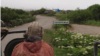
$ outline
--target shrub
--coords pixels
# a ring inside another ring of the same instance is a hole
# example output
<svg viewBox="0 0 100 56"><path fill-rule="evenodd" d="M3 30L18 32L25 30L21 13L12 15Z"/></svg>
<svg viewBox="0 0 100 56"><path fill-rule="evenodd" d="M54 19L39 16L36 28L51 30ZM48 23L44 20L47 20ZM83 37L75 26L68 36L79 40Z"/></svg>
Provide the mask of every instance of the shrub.
<svg viewBox="0 0 100 56"><path fill-rule="evenodd" d="M72 11L67 14L67 18L72 22L76 23L80 23L87 20L91 20L92 19L92 15L89 10L75 10L77 11Z"/></svg>
<svg viewBox="0 0 100 56"><path fill-rule="evenodd" d="M45 8L41 8L41 9L35 11L35 10L30 11L32 17L33 16L38 14L42 14L47 10Z"/></svg>
<svg viewBox="0 0 100 56"><path fill-rule="evenodd" d="M6 23L8 27L11 27L23 24L24 23L30 22L35 20L36 18L32 16L29 16L28 13L30 12L26 12L20 9L13 9L6 7L5 8L1 7L1 19Z"/></svg>
<svg viewBox="0 0 100 56"><path fill-rule="evenodd" d="M68 19L66 14L58 14L60 15L56 15L56 18L61 21L63 21L70 20Z"/></svg>
<svg viewBox="0 0 100 56"><path fill-rule="evenodd" d="M89 20L93 20L97 21L100 20L100 12L99 8L100 10L100 5L98 4L94 4L96 5L93 5L89 7L88 8L83 10L78 8L77 10L72 11L67 14L67 17L71 22L76 23L81 23Z"/></svg>
<svg viewBox="0 0 100 56"><path fill-rule="evenodd" d="M92 16L93 14L93 19L97 21L98 20L100 20L100 4L97 4L90 6L87 8L90 12L91 10Z"/></svg>
<svg viewBox="0 0 100 56"><path fill-rule="evenodd" d="M22 18L14 20L10 20L10 27L21 25L25 23L34 21L36 18L34 17L29 17L31 18L20 19Z"/></svg>
<svg viewBox="0 0 100 56"><path fill-rule="evenodd" d="M61 28L61 29L53 33L55 34L50 36L53 38L52 43L59 51L55 51L58 52L61 54L64 54L61 56L93 56L94 54L94 41L100 41L100 36L87 35L79 33L72 33L68 31L64 31L66 30L63 28ZM100 49L98 50L99 52L100 50ZM99 55L100 55L100 54L98 51Z"/></svg>

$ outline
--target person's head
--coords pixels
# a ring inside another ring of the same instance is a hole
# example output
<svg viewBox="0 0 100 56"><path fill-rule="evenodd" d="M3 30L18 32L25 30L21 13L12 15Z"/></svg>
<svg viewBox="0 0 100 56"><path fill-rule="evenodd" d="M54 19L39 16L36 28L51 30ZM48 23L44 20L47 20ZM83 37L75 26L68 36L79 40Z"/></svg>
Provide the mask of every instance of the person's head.
<svg viewBox="0 0 100 56"><path fill-rule="evenodd" d="M37 36L42 37L43 35L43 29L41 25L37 22L32 22L29 26L27 31L26 32L26 37Z"/></svg>

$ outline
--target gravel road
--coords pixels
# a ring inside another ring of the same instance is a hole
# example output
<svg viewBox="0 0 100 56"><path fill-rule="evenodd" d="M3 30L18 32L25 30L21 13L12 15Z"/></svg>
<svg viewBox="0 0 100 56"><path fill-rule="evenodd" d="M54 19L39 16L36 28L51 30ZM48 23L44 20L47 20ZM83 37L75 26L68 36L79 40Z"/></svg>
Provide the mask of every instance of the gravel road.
<svg viewBox="0 0 100 56"><path fill-rule="evenodd" d="M51 29L52 27L53 21L58 21L55 19L57 18L44 16L38 15L35 17L37 18L36 21L37 23L38 21L43 28L44 29ZM27 24L22 25L12 28L9 29L9 31L20 30L27 30L28 27L30 23L25 23Z"/></svg>
<svg viewBox="0 0 100 56"><path fill-rule="evenodd" d="M73 28L73 30L71 31L76 32L86 34L95 35L99 35L100 33L100 27L96 26L84 25L75 24L71 24L71 25Z"/></svg>

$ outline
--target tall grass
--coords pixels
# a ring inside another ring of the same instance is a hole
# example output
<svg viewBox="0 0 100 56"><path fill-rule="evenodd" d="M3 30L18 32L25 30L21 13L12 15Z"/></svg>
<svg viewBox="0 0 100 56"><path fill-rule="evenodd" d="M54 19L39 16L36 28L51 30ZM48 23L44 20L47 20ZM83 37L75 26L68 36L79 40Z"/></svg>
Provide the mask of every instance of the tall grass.
<svg viewBox="0 0 100 56"><path fill-rule="evenodd" d="M56 15L56 18L61 21L69 21L69 19L68 19L66 14L58 14L60 15Z"/></svg>
<svg viewBox="0 0 100 56"><path fill-rule="evenodd" d="M44 30L44 33L43 40L46 42L53 48L54 52L54 56L62 56L62 53L59 52L61 52L60 49L59 49L52 44L53 37L51 37L55 34L52 34L56 31L50 30Z"/></svg>
<svg viewBox="0 0 100 56"><path fill-rule="evenodd" d="M90 20L83 22L83 24L92 25L96 26L100 26L100 21Z"/></svg>

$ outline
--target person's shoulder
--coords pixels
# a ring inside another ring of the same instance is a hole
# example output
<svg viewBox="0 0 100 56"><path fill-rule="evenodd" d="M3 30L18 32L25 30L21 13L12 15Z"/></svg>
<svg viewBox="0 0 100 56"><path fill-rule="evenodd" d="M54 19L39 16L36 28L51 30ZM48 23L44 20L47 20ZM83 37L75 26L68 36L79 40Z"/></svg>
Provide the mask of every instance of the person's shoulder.
<svg viewBox="0 0 100 56"><path fill-rule="evenodd" d="M51 47L47 42L43 41L43 43L42 47L44 50L45 51L50 52L48 53L52 55L50 56L54 56L52 45Z"/></svg>
<svg viewBox="0 0 100 56"><path fill-rule="evenodd" d="M49 48L52 48L47 42L43 41L43 45Z"/></svg>
<svg viewBox="0 0 100 56"><path fill-rule="evenodd" d="M22 45L24 42L20 42L22 43L18 43L14 48L14 49Z"/></svg>

